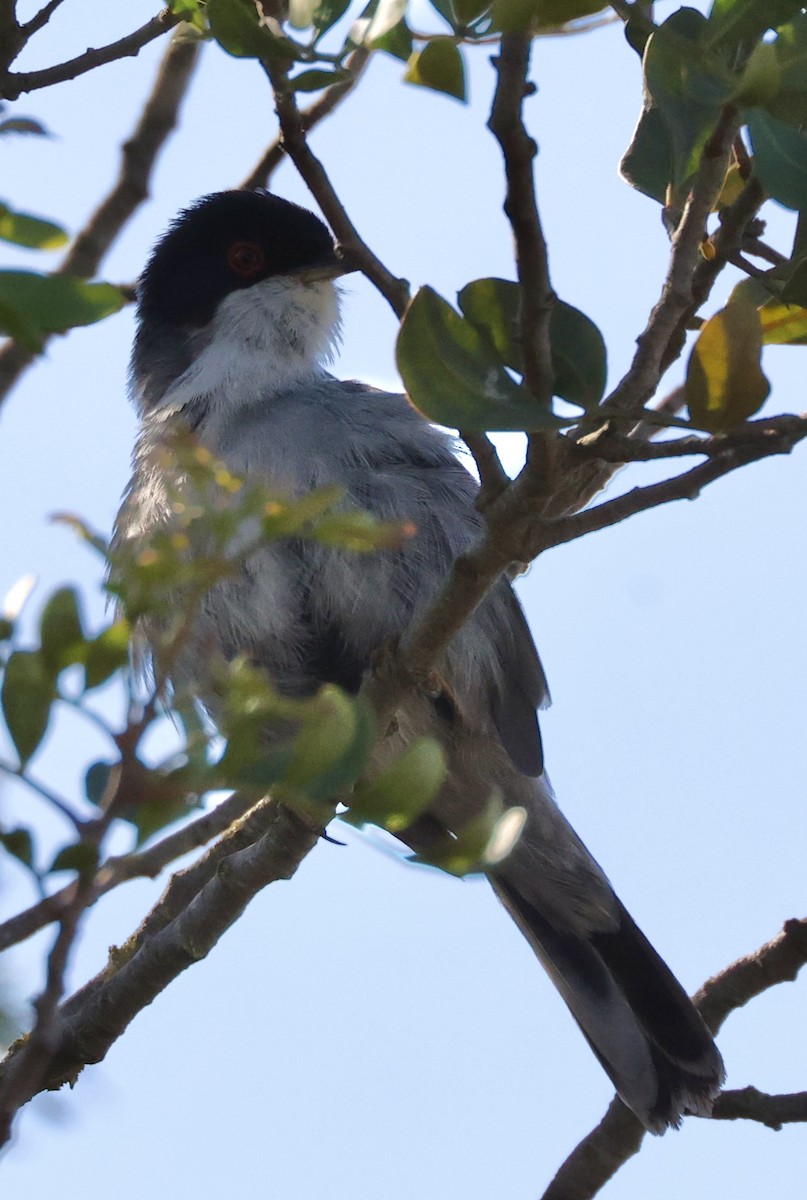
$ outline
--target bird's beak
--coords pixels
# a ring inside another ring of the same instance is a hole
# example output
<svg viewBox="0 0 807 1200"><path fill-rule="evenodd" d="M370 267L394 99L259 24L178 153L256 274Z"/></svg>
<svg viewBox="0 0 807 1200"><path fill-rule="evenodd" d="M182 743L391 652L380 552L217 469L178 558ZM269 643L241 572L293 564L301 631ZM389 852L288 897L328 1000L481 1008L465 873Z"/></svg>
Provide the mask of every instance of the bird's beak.
<svg viewBox="0 0 807 1200"><path fill-rule="evenodd" d="M358 270L357 266L344 254L335 248L332 254L320 263L306 267L294 272L294 277L304 283L312 283L335 279L341 276Z"/></svg>

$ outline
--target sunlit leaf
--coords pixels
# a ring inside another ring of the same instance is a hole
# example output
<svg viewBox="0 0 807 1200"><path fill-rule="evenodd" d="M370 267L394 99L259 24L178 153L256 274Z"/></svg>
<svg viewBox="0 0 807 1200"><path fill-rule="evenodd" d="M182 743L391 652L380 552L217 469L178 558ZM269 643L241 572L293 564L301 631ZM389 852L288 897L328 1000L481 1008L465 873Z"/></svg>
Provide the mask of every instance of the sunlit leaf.
<svg viewBox="0 0 807 1200"><path fill-rule="evenodd" d="M570 22L593 15L607 7L601 0L493 0L491 15L494 28L504 33L538 33L542 31L557 29Z"/></svg>
<svg viewBox="0 0 807 1200"><path fill-rule="evenodd" d="M2 321L2 309L8 309L14 313L33 331L40 345L46 334L64 332L70 328L92 324L120 310L128 301L120 289L106 283L92 283L70 276L51 276L30 272L2 270L0 276L0 321Z"/></svg>
<svg viewBox="0 0 807 1200"><path fill-rule="evenodd" d="M0 698L8 731L22 765L26 764L36 751L45 735L49 723L52 705L56 697L52 677L39 653L32 651L15 651L9 657L4 671Z"/></svg>
<svg viewBox="0 0 807 1200"><path fill-rule="evenodd" d="M688 364L685 391L686 401L692 421L698 427L713 433L726 432L758 412L769 394L770 386L761 368L762 326L755 300L743 285L739 285L733 292L728 304L705 323L692 350Z"/></svg>
<svg viewBox="0 0 807 1200"><path fill-rule="evenodd" d="M508 375L488 338L456 313L449 304L429 287L419 290L406 312L398 337L396 353L398 367L413 405L430 419L453 428L518 431L561 427L563 423Z"/></svg>
<svg viewBox="0 0 807 1200"><path fill-rule="evenodd" d="M772 301L763 305L759 310L763 344L775 344L786 345L807 344L807 307L802 307L796 304L785 304Z"/></svg>
<svg viewBox="0 0 807 1200"><path fill-rule="evenodd" d="M49 250L60 247L68 241L68 234L61 226L29 214L15 211L0 201L0 239L10 243L33 249Z"/></svg>
<svg viewBox="0 0 807 1200"><path fill-rule="evenodd" d="M465 71L461 50L452 38L440 37L429 40L422 49L414 51L409 60L404 77L406 82L446 94L464 102L466 98Z"/></svg>
<svg viewBox="0 0 807 1200"><path fill-rule="evenodd" d="M373 46L399 23L405 15L407 7L408 0L380 0L362 39L364 45Z"/></svg>

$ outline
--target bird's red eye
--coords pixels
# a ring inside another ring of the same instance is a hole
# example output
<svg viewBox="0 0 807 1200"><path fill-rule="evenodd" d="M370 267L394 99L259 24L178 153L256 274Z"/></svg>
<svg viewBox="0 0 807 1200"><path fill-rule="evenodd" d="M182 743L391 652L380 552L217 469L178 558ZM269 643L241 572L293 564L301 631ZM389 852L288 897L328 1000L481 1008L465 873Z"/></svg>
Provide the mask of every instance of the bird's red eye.
<svg viewBox="0 0 807 1200"><path fill-rule="evenodd" d="M234 273L243 278L248 279L257 276L265 266L265 255L263 249L258 243L250 242L236 242L229 247L227 254L228 265Z"/></svg>

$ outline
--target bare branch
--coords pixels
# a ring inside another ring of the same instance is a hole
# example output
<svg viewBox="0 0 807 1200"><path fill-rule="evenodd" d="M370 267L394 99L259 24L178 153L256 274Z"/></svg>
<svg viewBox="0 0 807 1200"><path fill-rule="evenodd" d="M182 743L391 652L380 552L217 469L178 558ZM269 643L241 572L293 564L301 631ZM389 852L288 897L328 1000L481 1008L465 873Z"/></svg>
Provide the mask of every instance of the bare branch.
<svg viewBox="0 0 807 1200"><path fill-rule="evenodd" d="M188 88L198 57L201 45L198 39L181 34L173 38L162 60L153 88L131 137L122 146L120 172L115 185L77 236L55 274L91 277L96 274L105 256L137 209L148 196L149 181L156 161L167 138L176 126L180 107ZM0 350L0 404L37 356L21 345L8 340Z"/></svg>
<svg viewBox="0 0 807 1200"><path fill-rule="evenodd" d="M64 0L50 0L27 22L21 27L27 40L47 24L53 14Z"/></svg>
<svg viewBox="0 0 807 1200"><path fill-rule="evenodd" d="M301 124L306 135L321 121L333 112L352 91L362 74L369 60L371 51L363 47L359 47L348 57L345 68L349 73L350 77L327 88L318 99L300 113ZM250 172L239 186L245 189L268 188L270 177L286 157L282 139L279 135L270 145Z"/></svg>
<svg viewBox="0 0 807 1200"><path fill-rule="evenodd" d="M52 1058L43 1081L16 1091L18 1107L43 1088L52 1089L73 1081L87 1063L100 1061L131 1020L185 969L205 957L258 891L272 882L291 877L302 859L317 842L320 831L309 826L299 815L280 803L265 801L253 811L252 833L259 813L263 831L258 840L234 850L233 833L223 838L215 869L200 889L187 898L176 913L162 911L161 920L145 923L128 943L111 954L109 966L60 1007L61 1029L57 1053ZM15 1077L28 1041L23 1039L10 1050L0 1071L0 1082Z"/></svg>
<svg viewBox="0 0 807 1200"><path fill-rule="evenodd" d="M706 982L693 999L708 1026L714 1033L720 1028L728 1015L766 990L780 983L795 980L800 970L807 962L807 919L794 919L786 922L781 932L773 939L754 952L740 959Z"/></svg>
<svg viewBox="0 0 807 1200"><path fill-rule="evenodd" d="M471 431L460 431L460 435L474 459L479 473L480 487L476 502L477 508L482 511L491 503L510 485L511 481L502 465L495 447L488 434Z"/></svg>
<svg viewBox="0 0 807 1200"><path fill-rule="evenodd" d="M282 145L312 193L335 234L345 254L373 283L392 307L397 316L402 317L409 300L409 285L405 280L395 277L368 247L350 220L321 162L313 153L307 143L305 124L285 73L265 63L264 65L274 91L277 112L281 129Z"/></svg>
<svg viewBox="0 0 807 1200"><path fill-rule="evenodd" d="M182 18L166 9L162 11L136 31L104 47L91 49L71 60L35 72L7 72L0 83L0 98L12 101L18 99L22 94L71 80L98 67L125 57L136 56L142 48L178 24Z"/></svg>
<svg viewBox="0 0 807 1200"><path fill-rule="evenodd" d="M576 1147L564 1162L543 1194L540 1200L591 1200L624 1164L639 1151L646 1131L638 1120L619 1098L614 1097L601 1122Z"/></svg>
<svg viewBox="0 0 807 1200"><path fill-rule="evenodd" d="M234 792L212 810L147 848L131 854L112 857L100 865L93 881L92 893L84 906L91 906L102 896L124 882L138 878L156 878L168 865L192 850L200 848L223 832L255 805L254 797ZM77 884L72 883L0 924L0 952L25 940L41 929L60 919L75 899Z"/></svg>
<svg viewBox="0 0 807 1200"><path fill-rule="evenodd" d="M536 88L527 80L532 40L527 35L505 34L502 39L500 56L492 61L497 73L497 83L488 128L499 143L504 159L506 183L504 210L513 229L516 263L521 290L521 341L526 387L547 407L552 398L553 372L550 339L550 321L556 298L550 283L547 248L538 210L534 187L533 164L537 149L523 122L523 102Z"/></svg>
<svg viewBox="0 0 807 1200"><path fill-rule="evenodd" d="M719 1096L714 1105L711 1118L718 1120L732 1120L743 1119L752 1120L765 1125L775 1131L779 1131L785 1123L807 1123L807 1092L773 1095L764 1093L752 1086L741 1089L725 1091Z"/></svg>

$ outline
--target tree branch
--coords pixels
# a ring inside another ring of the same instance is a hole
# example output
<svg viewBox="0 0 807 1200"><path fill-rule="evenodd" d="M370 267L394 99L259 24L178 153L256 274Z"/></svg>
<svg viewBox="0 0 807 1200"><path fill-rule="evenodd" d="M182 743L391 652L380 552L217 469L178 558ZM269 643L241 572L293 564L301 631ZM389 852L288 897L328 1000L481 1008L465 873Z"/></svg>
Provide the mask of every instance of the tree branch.
<svg viewBox="0 0 807 1200"><path fill-rule="evenodd" d="M145 849L131 854L111 857L101 864L96 872L90 897L84 903L88 908L104 895L121 884L136 878L156 878L168 865L192 850L200 848L226 830L256 804L253 797L236 791L212 810ZM76 897L77 887L75 881L0 924L0 952L25 940L41 929L61 918Z"/></svg>
<svg viewBox="0 0 807 1200"><path fill-rule="evenodd" d="M24 34L27 40L42 28L49 22L50 18L64 0L49 0L32 18L21 27Z"/></svg>
<svg viewBox="0 0 807 1200"><path fill-rule="evenodd" d="M295 95L284 72L268 64L263 64L273 88L283 147L312 193L336 236L347 258L370 279L391 306L398 317L402 316L408 303L410 293L407 281L395 277L368 247L350 220L321 162L313 153L307 143L304 119L297 106Z"/></svg>
<svg viewBox="0 0 807 1200"><path fill-rule="evenodd" d="M807 918L787 921L777 936L754 952L736 961L705 983L693 997L693 1001L712 1032L716 1032L729 1014L769 988L794 979L807 961L807 923ZM600 1124L583 1139L568 1157L540 1200L591 1200L626 1161L639 1150L646 1131L616 1096ZM715 1103L712 1116L716 1120L753 1119L777 1129L785 1122L807 1121L807 1093L779 1096L768 1096L751 1087L722 1094Z"/></svg>
<svg viewBox="0 0 807 1200"><path fill-rule="evenodd" d="M202 45L198 39L182 34L173 38L162 60L153 88L131 137L122 145L120 171L115 185L77 236L55 274L88 278L96 274L105 256L137 209L147 199L151 174L162 147L177 123L179 110L189 85ZM7 341L0 350L0 405L24 372L38 356L16 342Z"/></svg>
<svg viewBox="0 0 807 1200"><path fill-rule="evenodd" d="M310 105L299 114L302 127L306 135L327 116L331 114L354 89L369 60L371 52L368 48L359 47L348 57L345 68L351 77L329 87ZM278 136L270 145L250 172L239 186L245 189L266 188L275 170L280 166L286 155L282 138Z"/></svg>
<svg viewBox="0 0 807 1200"><path fill-rule="evenodd" d="M136 31L104 47L91 49L71 60L35 72L7 72L0 83L0 98L13 101L23 94L70 80L101 66L125 57L136 56L142 48L178 24L182 18L166 9L162 11Z"/></svg>
<svg viewBox="0 0 807 1200"><path fill-rule="evenodd" d="M108 967L71 997L58 1009L61 1025L58 1047L42 1080L15 1090L19 1106L43 1089L54 1089L66 1082L73 1082L85 1064L100 1061L131 1020L186 968L205 957L256 894L271 882L291 877L302 859L316 844L320 832L283 804L264 800L250 814L250 842L239 845L240 822L216 847L215 871L175 911L159 907L160 919L148 919L128 943L111 953ZM11 1048L0 1071L0 1084L16 1077L28 1041L24 1037ZM174 878L172 884L182 891L183 877L199 870L196 864ZM262 834L253 840L259 824Z"/></svg>

